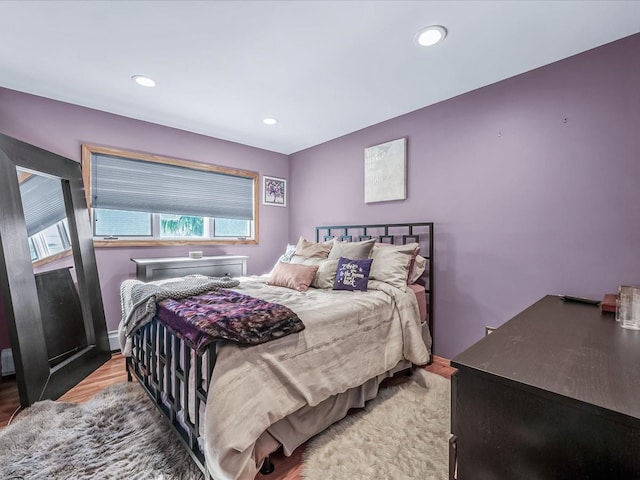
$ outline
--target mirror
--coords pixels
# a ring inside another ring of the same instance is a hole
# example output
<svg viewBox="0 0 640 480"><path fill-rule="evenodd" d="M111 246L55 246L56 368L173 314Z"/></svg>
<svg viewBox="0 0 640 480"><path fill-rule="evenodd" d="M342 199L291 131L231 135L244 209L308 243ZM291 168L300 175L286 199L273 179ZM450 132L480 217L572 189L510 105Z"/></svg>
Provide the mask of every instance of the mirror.
<svg viewBox="0 0 640 480"><path fill-rule="evenodd" d="M0 134L0 197L3 207L0 217L0 294L2 298L2 314L8 327L21 403L25 407L44 398L56 399L111 357L93 247L89 217L85 201L80 165L76 162L4 135Z"/></svg>

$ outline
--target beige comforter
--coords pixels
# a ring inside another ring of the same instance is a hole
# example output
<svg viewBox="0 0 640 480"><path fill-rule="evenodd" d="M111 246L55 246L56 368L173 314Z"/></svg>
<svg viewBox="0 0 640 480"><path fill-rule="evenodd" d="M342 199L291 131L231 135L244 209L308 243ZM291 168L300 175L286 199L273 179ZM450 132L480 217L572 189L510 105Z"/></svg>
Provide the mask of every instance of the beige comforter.
<svg viewBox="0 0 640 480"><path fill-rule="evenodd" d="M266 285L266 277L245 278L234 290L287 306L296 312L306 326L303 332L250 348L226 344L220 350L209 390L205 419L204 448L208 467L215 480L253 479L258 471L252 454L256 440L269 426L306 405L314 406L333 395L343 392L391 369L404 359L416 364L426 364L430 357L422 336L417 302L412 291L405 292L381 282L369 281L369 292L354 292L312 289L302 292Z"/></svg>

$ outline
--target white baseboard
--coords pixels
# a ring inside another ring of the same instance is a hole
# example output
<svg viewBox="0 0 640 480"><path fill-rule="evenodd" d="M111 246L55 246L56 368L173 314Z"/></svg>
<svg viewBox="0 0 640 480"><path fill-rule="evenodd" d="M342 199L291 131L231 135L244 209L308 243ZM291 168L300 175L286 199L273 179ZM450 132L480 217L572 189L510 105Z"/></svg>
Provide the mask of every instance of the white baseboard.
<svg viewBox="0 0 640 480"><path fill-rule="evenodd" d="M15 374L15 367L14 363L11 349L2 349L0 356L0 372L1 376L11 375Z"/></svg>
<svg viewBox="0 0 640 480"><path fill-rule="evenodd" d="M110 347L111 352L112 351L117 351L121 350L119 341L118 330L108 331L108 335Z"/></svg>

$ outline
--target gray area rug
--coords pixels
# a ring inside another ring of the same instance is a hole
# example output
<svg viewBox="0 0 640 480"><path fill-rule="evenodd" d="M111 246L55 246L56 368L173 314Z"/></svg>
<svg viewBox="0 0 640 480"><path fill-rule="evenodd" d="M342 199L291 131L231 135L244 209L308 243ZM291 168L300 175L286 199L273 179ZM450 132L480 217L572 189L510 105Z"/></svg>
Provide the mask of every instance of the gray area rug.
<svg viewBox="0 0 640 480"><path fill-rule="evenodd" d="M448 442L450 435L450 381L438 375L417 369L409 383L383 389L375 399L367 403L364 409L347 417L312 439L308 444L303 456L302 478L309 480L381 480L446 480L448 476Z"/></svg>
<svg viewBox="0 0 640 480"><path fill-rule="evenodd" d="M164 480L193 480L203 478L202 474L175 436L163 422L160 414L140 386L136 383L122 382L109 387L84 404L63 403L48 401L38 402L20 414L9 427L0 431L0 479L27 480L89 479Z"/></svg>

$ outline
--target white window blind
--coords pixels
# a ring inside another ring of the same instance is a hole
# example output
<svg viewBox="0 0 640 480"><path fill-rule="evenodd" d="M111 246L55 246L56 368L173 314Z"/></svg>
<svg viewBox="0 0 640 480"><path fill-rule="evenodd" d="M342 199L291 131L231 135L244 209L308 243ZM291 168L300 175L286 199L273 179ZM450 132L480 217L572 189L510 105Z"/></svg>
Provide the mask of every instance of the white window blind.
<svg viewBox="0 0 640 480"><path fill-rule="evenodd" d="M62 189L61 180L57 178L48 177L40 175L32 175L20 184L20 190L28 236L31 236L49 227L66 218L66 213Z"/></svg>
<svg viewBox="0 0 640 480"><path fill-rule="evenodd" d="M243 220L253 220L254 183L252 178L162 163L151 162L93 153L91 160L91 203L93 208L225 218Z"/></svg>

